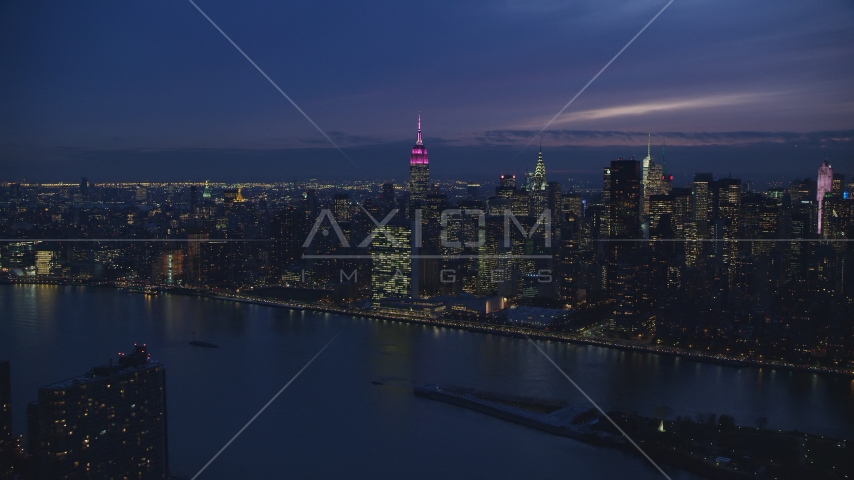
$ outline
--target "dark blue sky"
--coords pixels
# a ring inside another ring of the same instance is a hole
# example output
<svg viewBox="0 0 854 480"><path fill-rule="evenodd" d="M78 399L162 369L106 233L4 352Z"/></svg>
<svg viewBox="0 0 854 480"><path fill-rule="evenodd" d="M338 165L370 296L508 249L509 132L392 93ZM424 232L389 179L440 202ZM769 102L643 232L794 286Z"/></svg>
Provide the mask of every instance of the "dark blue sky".
<svg viewBox="0 0 854 480"><path fill-rule="evenodd" d="M359 164L354 168L185 0L55 2L12 0L0 3L0 180L70 180L85 174L97 181L193 179L278 180L307 176L404 177L417 114L420 109L434 176L491 175L498 169L516 171L534 167L533 149L516 158L521 148L667 1L663 0L572 2L552 0L477 2L374 2L197 0L198 4ZM543 135L548 168L555 172L597 172L614 156L645 155L645 132L653 132L653 143L672 145L667 162L676 173L727 169L743 176L769 171L791 177L815 174L818 164L827 157L839 172L854 173L854 5L848 0L792 1L676 0Z"/></svg>

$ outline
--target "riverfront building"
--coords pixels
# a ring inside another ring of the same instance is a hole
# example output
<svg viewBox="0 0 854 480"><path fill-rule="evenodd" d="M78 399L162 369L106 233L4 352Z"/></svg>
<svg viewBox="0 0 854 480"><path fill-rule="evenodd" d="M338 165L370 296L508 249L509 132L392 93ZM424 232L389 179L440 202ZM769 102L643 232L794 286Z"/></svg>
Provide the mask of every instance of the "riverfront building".
<svg viewBox="0 0 854 480"><path fill-rule="evenodd" d="M116 479L166 479L168 468L165 369L163 363L151 361L145 345L135 345L133 353L119 356L118 362L94 368L84 375L39 388L37 401L28 405L28 422L30 453L34 460L36 475L38 479L93 478Z"/></svg>

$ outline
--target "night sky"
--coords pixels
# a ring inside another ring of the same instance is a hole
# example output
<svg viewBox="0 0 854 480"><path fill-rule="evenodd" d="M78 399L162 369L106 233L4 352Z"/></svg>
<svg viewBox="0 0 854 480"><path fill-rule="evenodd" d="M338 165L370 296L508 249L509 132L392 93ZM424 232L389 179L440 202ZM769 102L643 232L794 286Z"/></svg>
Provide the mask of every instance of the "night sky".
<svg viewBox="0 0 854 480"><path fill-rule="evenodd" d="M85 174L93 181L164 180L272 181L308 178L405 178L419 110L434 178L491 178L502 172L519 173L534 166L537 146L521 148L666 4L666 0L568 2L560 0L377 2L196 0L198 5L355 161L355 166L329 144L186 0L56 2L11 0L0 4L0 180L73 181ZM854 177L854 3L847 0L799 1L676 0L544 133L542 141L550 181L596 175L615 156L645 156L647 132L651 132L656 158L667 141L666 169L686 181L697 170L764 181L814 176L820 162L828 158L835 170Z"/></svg>

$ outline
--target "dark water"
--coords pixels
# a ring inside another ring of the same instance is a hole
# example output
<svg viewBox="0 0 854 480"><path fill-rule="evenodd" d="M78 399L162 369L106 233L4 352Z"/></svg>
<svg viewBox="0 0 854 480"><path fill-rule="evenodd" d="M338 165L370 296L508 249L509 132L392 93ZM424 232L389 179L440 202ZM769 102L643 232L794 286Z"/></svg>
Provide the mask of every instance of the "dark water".
<svg viewBox="0 0 854 480"><path fill-rule="evenodd" d="M563 399L583 406L584 398L525 340L390 322L284 310L269 307L171 295L153 297L96 288L0 285L0 358L11 359L15 432L26 433L25 404L36 397L36 387L80 374L140 341L148 344L153 357L167 364L170 463L174 473L193 475L337 332L342 334L204 473L200 479L271 478L289 475L299 478L525 478L662 478L641 458L528 429L451 405L412 396L412 385L427 382L455 384L514 394ZM768 428L794 429L854 440L854 381L809 374L700 364L672 358L586 346L546 343L544 348L602 407L650 413L658 406L670 406L674 416L712 413L733 415L739 423L751 424L761 415L769 419ZM219 350L188 346L193 331L197 337L220 345ZM695 478L670 469L673 478Z"/></svg>

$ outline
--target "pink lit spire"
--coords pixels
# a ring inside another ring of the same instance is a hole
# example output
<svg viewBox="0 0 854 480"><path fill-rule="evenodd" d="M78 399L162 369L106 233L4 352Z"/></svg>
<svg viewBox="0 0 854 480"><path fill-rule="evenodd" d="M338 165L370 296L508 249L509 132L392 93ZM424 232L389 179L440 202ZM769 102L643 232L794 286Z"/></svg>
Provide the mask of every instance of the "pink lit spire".
<svg viewBox="0 0 854 480"><path fill-rule="evenodd" d="M417 140L415 145L413 146L410 158L410 165L427 165L428 163L427 150L423 143L420 120L420 111L418 117L418 121Z"/></svg>

